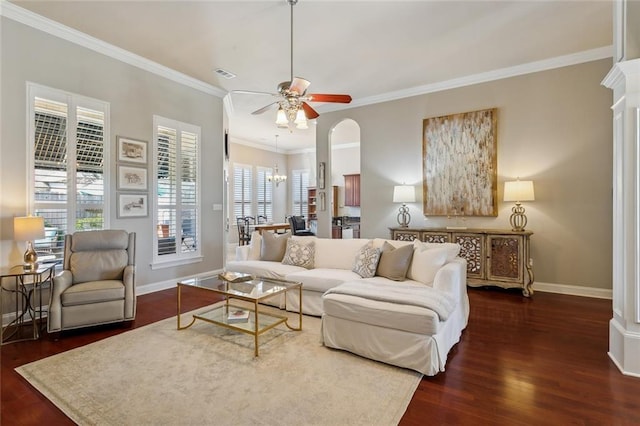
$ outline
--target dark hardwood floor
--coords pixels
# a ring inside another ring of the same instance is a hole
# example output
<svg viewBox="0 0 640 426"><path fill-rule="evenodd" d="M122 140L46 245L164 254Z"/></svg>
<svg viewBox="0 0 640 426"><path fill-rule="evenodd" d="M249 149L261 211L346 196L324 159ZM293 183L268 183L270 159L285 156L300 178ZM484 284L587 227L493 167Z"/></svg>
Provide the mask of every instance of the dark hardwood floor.
<svg viewBox="0 0 640 426"><path fill-rule="evenodd" d="M422 380L400 424L405 425L635 425L640 424L640 379L622 375L607 356L608 342L608 322L612 315L611 301L537 292L532 299L523 298L518 292L495 289L469 289L471 312L468 326L460 341L449 354L446 372ZM18 366L128 330L120 324L65 333L57 342L45 337L37 341L22 342L5 345L1 348L1 399L0 424L5 425L64 425L73 423L52 404L35 390L13 370ZM137 318L131 327L138 327L176 315L175 288L138 297ZM185 292L182 299L186 310L211 304L215 299L197 298Z"/></svg>

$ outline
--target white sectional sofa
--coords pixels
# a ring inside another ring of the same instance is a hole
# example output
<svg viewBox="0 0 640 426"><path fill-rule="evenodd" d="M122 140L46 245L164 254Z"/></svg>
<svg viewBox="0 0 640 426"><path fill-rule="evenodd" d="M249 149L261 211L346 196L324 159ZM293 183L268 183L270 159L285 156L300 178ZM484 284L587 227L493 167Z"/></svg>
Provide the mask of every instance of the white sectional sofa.
<svg viewBox="0 0 640 426"><path fill-rule="evenodd" d="M237 247L236 259L227 262L226 270L249 273L258 276L302 282L302 313L322 317L322 335L325 346L349 351L365 357L432 375L444 370L448 352L459 340L468 320L469 304L466 289L466 261L458 256L459 248L458 244L432 244L417 242L404 242L381 239L333 239L266 235L262 237L255 232L250 245ZM297 312L299 306L297 294L287 295L286 309ZM280 253L268 253L277 238L286 238L286 250L283 241L278 242ZM365 259L364 263L369 269L363 269L363 258L378 253L379 259ZM412 253L408 264L402 264L408 252ZM281 308L285 306L284 299L275 303Z"/></svg>

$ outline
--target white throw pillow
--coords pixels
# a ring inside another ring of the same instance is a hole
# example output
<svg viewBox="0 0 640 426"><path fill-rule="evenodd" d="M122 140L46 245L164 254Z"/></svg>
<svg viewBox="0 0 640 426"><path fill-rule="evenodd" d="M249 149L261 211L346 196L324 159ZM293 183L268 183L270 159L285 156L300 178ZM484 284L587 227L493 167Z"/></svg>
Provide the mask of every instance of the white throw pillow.
<svg viewBox="0 0 640 426"><path fill-rule="evenodd" d="M429 285L433 283L435 276L438 271L447 261L450 250L449 248L442 247L440 248L429 248L425 249L421 248L414 248L413 258L407 274L407 278Z"/></svg>
<svg viewBox="0 0 640 426"><path fill-rule="evenodd" d="M457 243L436 243L422 242L418 240L413 240L414 248L422 250L427 249L442 248L447 250L447 262L451 261L460 254L460 245Z"/></svg>
<svg viewBox="0 0 640 426"><path fill-rule="evenodd" d="M261 234L257 231L253 231L251 237L249 247L248 260L260 260L261 250L261 242L262 238Z"/></svg>
<svg viewBox="0 0 640 426"><path fill-rule="evenodd" d="M356 255L352 271L364 278L370 278L375 276L376 271L382 250L373 247L373 243L372 241L360 249Z"/></svg>
<svg viewBox="0 0 640 426"><path fill-rule="evenodd" d="M314 239L304 240L299 239L295 240L290 237L287 241L286 250L282 260L282 264L297 266L303 267L307 269L311 269L314 267L315 245Z"/></svg>

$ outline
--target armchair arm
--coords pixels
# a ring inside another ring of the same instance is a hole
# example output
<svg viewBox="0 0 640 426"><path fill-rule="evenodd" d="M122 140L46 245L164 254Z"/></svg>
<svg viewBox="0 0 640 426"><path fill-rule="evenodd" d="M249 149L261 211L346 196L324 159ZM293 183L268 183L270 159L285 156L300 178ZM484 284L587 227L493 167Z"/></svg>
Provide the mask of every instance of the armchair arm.
<svg viewBox="0 0 640 426"><path fill-rule="evenodd" d="M68 270L64 270L58 275L53 277L51 285L51 297L49 305L47 320L47 329L49 333L55 332L61 330L61 324L62 320L61 315L62 308L61 301L61 294L73 284L73 278L71 272Z"/></svg>
<svg viewBox="0 0 640 426"><path fill-rule="evenodd" d="M458 257L447 263L436 273L432 287L434 288L453 295L457 302L463 301L466 294L466 260Z"/></svg>
<svg viewBox="0 0 640 426"><path fill-rule="evenodd" d="M135 319L136 309L135 281L135 265L127 265L124 270L123 275L123 283L125 287L125 307L124 312L125 320L131 320Z"/></svg>

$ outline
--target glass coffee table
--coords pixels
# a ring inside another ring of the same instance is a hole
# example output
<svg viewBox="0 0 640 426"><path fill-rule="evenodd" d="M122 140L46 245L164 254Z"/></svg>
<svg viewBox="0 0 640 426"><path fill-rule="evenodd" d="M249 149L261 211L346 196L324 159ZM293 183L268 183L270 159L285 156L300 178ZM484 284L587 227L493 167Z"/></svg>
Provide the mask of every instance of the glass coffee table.
<svg viewBox="0 0 640 426"><path fill-rule="evenodd" d="M301 308L298 309L298 327L292 327L288 322L288 316L261 312L258 304L278 295L284 295L286 308L286 292L297 290L299 299L299 307L302 307L302 284L297 282L258 277L251 280L235 283L222 280L216 275L183 280L177 283L177 329L182 330L190 327L197 319L234 330L253 335L254 339L254 355L259 357L259 349L258 336L283 323L290 329L296 331L302 330L302 315ZM221 295L225 300L221 305L208 311L193 315L191 322L187 325L181 325L181 291L188 288L194 290L211 292ZM244 301L254 305L249 308L235 304L233 300Z"/></svg>

